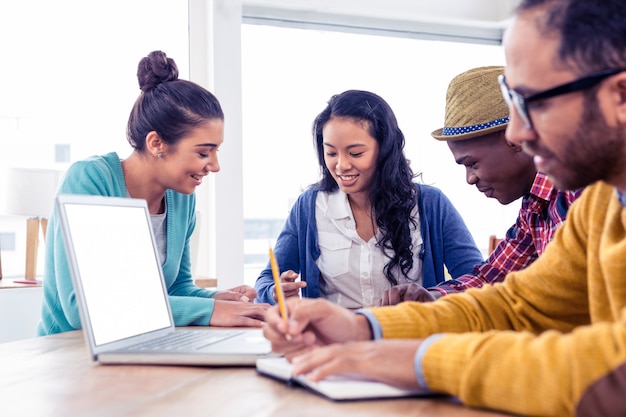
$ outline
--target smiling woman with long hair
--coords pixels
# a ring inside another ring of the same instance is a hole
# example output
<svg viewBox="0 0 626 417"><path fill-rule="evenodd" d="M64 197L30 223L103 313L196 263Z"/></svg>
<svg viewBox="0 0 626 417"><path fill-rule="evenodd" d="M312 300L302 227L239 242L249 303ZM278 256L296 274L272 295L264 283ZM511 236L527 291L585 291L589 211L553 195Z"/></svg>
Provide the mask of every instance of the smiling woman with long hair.
<svg viewBox="0 0 626 417"><path fill-rule="evenodd" d="M483 258L460 215L440 190L414 181L415 176L404 154L405 139L391 108L381 97L368 91L348 90L331 98L327 106L316 118L313 124L313 136L322 178L299 196L276 243L275 253L281 272L281 282L287 297L297 296L301 290L304 297L323 297L352 309L376 305L380 302L383 292L400 283L414 282L424 286L431 286L446 280L446 270L454 277L470 272ZM270 264L262 272L255 285L260 301L274 303L275 295Z"/></svg>

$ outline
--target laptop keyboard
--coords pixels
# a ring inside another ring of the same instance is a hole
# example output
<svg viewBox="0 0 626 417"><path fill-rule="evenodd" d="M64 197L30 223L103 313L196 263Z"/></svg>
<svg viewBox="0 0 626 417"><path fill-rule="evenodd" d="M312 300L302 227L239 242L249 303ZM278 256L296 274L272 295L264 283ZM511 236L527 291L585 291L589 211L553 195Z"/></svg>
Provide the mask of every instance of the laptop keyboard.
<svg viewBox="0 0 626 417"><path fill-rule="evenodd" d="M160 338L154 340L148 341L129 347L128 350L145 352L156 351L167 351L171 352L182 351L190 351L199 350L215 343L235 336L243 332L235 330L215 332L198 330L198 331L189 330L191 331L177 331Z"/></svg>

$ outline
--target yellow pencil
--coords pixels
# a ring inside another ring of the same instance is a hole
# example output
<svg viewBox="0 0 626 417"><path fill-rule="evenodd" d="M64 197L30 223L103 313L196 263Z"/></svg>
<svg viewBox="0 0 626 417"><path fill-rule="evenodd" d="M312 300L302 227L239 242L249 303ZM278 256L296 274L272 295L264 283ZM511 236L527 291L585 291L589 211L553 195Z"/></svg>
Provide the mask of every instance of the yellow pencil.
<svg viewBox="0 0 626 417"><path fill-rule="evenodd" d="M285 299L280 280L280 275L278 265L272 247L269 248L270 261L272 272L273 277L275 285L275 289L278 303L281 315L286 322L288 318Z"/></svg>

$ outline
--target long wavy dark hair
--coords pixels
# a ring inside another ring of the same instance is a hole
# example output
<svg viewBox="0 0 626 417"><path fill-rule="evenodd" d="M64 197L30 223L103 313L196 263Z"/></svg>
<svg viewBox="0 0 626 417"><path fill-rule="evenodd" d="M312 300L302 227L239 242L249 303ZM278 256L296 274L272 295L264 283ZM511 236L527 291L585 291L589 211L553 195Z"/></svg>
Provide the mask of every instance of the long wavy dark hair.
<svg viewBox="0 0 626 417"><path fill-rule="evenodd" d="M313 137L321 172L321 179L316 185L320 191L332 192L338 189L338 185L326 166L324 158L323 135L323 127L334 118L345 118L368 127L370 135L375 138L379 146L379 151L374 175L369 192L369 197L375 217L375 221L382 235L377 243L389 259L383 270L385 276L392 285L399 283L392 270L397 267L406 278L413 266L414 258L411 236L411 227L417 227L417 222L410 214L417 204L417 190L413 182L414 174L404 154L405 139L392 110L386 101L376 94L367 91L349 90L330 98L327 106L316 118L313 124Z"/></svg>

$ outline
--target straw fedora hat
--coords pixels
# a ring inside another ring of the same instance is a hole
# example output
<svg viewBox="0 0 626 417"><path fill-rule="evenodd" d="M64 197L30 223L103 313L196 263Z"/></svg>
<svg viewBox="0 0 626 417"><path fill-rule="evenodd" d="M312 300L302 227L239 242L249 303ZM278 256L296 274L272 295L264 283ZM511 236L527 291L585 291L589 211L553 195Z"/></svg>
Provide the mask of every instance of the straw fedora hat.
<svg viewBox="0 0 626 417"><path fill-rule="evenodd" d="M451 141L463 140L485 135L505 129L509 121L509 109L502 95L497 78L505 69L501 66L486 66L469 70L453 78L448 87L446 96L445 119L444 127L430 133L436 140Z"/></svg>

